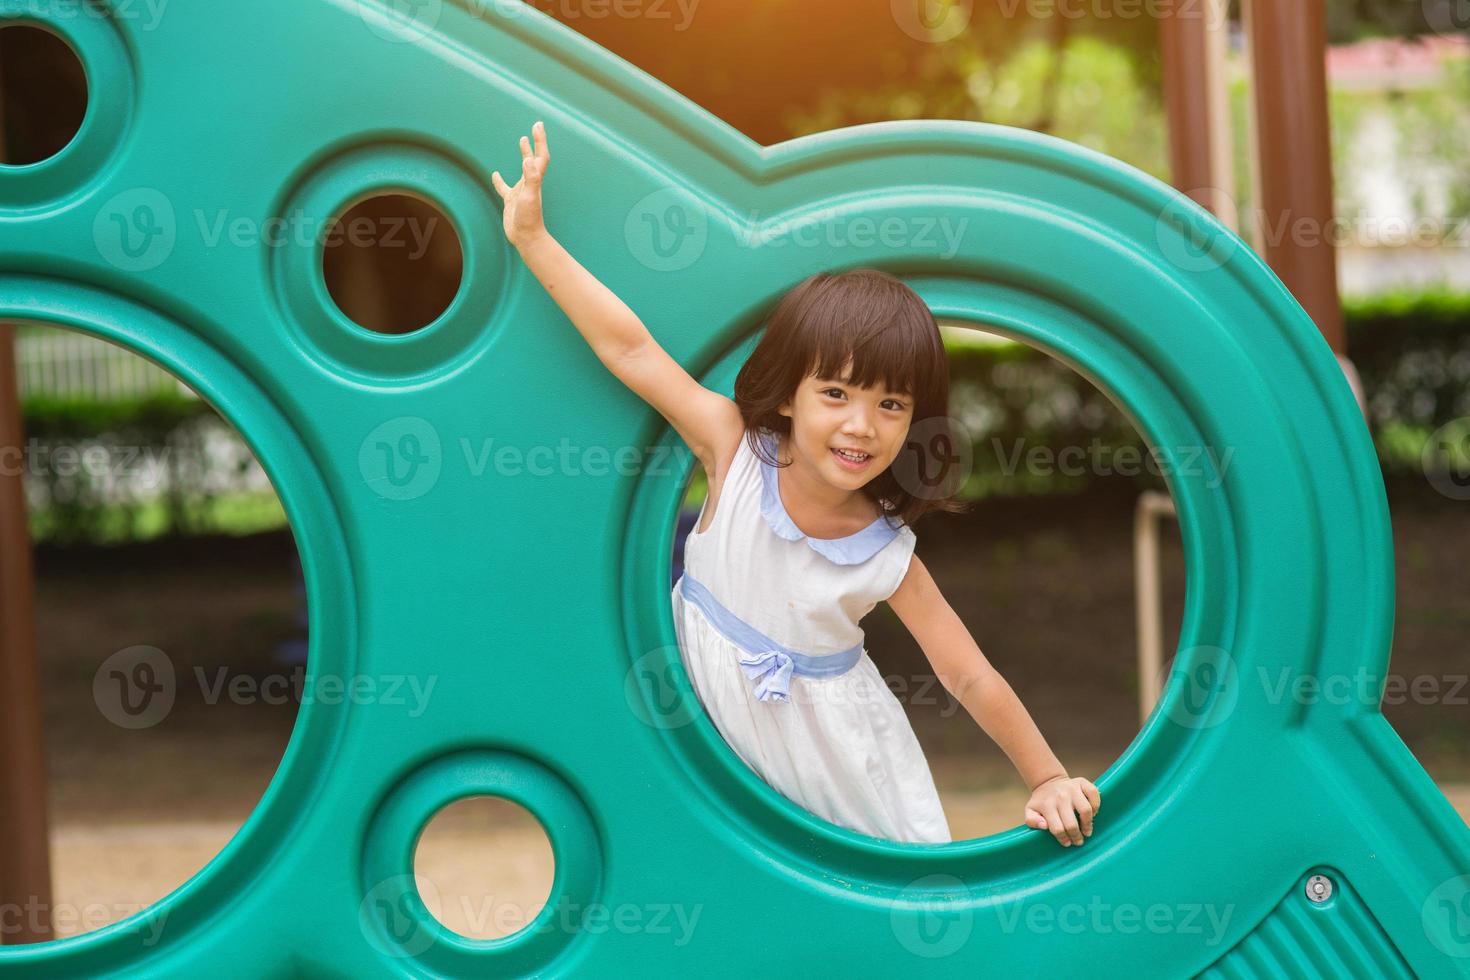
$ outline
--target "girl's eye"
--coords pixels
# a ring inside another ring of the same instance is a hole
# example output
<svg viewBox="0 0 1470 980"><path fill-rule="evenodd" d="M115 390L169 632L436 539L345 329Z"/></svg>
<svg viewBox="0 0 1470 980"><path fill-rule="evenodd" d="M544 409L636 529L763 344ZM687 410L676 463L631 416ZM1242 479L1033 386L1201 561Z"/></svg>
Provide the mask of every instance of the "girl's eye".
<svg viewBox="0 0 1470 980"><path fill-rule="evenodd" d="M893 399L885 399L883 404L890 407L890 410L897 411L901 411L905 408L903 403ZM838 388L828 388L822 390L821 394L835 397L845 397L845 392Z"/></svg>

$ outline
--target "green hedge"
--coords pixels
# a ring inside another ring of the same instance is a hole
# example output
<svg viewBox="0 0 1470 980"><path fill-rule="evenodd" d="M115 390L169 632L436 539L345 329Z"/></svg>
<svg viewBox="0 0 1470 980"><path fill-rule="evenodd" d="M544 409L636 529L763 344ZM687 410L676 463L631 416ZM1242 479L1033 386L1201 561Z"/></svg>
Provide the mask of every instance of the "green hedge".
<svg viewBox="0 0 1470 980"><path fill-rule="evenodd" d="M103 402L74 398L27 397L22 406L27 444L27 487L32 500L30 528L34 540L57 544L98 543L173 535L245 532L279 526L285 521L273 493L220 493L215 485L239 477L244 466L222 476L204 447L213 432L234 432L207 402L167 392Z"/></svg>

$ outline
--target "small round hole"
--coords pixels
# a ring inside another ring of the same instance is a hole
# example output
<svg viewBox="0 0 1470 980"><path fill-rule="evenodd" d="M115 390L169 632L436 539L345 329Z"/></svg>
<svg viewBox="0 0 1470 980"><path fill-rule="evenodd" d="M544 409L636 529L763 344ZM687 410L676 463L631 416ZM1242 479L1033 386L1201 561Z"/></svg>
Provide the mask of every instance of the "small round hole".
<svg viewBox="0 0 1470 980"><path fill-rule="evenodd" d="M57 34L36 26L17 24L0 28L0 120L4 121L0 139L0 162L12 165L31 165L55 156L71 142L80 129L88 103L88 85L83 65L74 50Z"/></svg>
<svg viewBox="0 0 1470 980"><path fill-rule="evenodd" d="M463 255L459 235L446 215L435 205L419 197L397 192L379 194L358 202L328 225L323 240L323 272L327 289L338 308L358 325L378 333L401 334L419 330L435 321L451 304L463 279Z"/></svg>
<svg viewBox="0 0 1470 980"><path fill-rule="evenodd" d="M554 878L555 860L551 845L540 822L521 805L500 797L474 796L456 801L437 812L427 825L416 847L414 871L424 903L443 926L469 939L498 939L517 933L531 923L546 905Z"/></svg>

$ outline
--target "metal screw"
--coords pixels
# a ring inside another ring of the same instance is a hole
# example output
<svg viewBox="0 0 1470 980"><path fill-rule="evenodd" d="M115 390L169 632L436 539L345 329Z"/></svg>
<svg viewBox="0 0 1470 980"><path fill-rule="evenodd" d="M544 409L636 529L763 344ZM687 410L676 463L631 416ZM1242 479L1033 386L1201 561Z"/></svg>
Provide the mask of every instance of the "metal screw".
<svg viewBox="0 0 1470 980"><path fill-rule="evenodd" d="M1314 903L1323 903L1331 896L1333 889L1332 880L1322 875L1313 875L1308 880L1305 888L1307 897Z"/></svg>

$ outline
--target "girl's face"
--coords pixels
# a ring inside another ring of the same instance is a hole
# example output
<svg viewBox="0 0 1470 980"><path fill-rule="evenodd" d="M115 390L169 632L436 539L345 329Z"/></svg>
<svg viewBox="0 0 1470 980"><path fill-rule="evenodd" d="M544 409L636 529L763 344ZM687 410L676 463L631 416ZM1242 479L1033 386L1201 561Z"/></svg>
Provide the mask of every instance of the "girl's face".
<svg viewBox="0 0 1470 980"><path fill-rule="evenodd" d="M858 387L846 382L850 360L842 378L806 377L789 400L777 410L792 420L792 455L804 458L817 474L835 487L856 491L888 468L901 450L912 421L913 403L912 397L877 387ZM838 450L850 450L858 458L848 458Z"/></svg>

